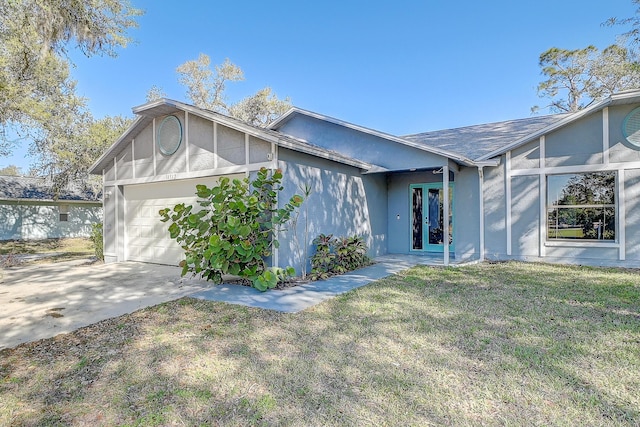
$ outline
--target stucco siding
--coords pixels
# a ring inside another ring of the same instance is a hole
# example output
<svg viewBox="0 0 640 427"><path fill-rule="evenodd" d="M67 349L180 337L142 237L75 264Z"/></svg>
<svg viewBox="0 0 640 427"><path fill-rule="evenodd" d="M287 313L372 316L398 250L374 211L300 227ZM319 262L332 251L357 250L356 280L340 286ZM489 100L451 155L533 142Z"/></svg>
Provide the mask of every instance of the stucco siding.
<svg viewBox="0 0 640 427"><path fill-rule="evenodd" d="M539 141L534 141L513 150L511 156L511 165L512 169L527 169L540 167L540 150Z"/></svg>
<svg viewBox="0 0 640 427"><path fill-rule="evenodd" d="M153 152L154 148L153 141L153 126L149 125L141 131L134 141L134 147L135 171L136 177L151 177L154 173L154 159Z"/></svg>
<svg viewBox="0 0 640 427"><path fill-rule="evenodd" d="M193 115L189 115L189 141L189 154L190 170L197 171L213 169L215 164L214 145L214 126L212 122L203 118Z"/></svg>
<svg viewBox="0 0 640 427"><path fill-rule="evenodd" d="M602 112L597 112L568 125L546 135L545 164L548 167L561 166L576 166L598 164L603 163L603 144L602 140L603 130L603 125Z"/></svg>
<svg viewBox="0 0 640 427"><path fill-rule="evenodd" d="M116 187L112 186L105 186L104 189L103 203L104 209L104 218L103 227L104 249L105 262L113 260L115 261L117 254L116 239L117 241L116 214Z"/></svg>
<svg viewBox="0 0 640 427"><path fill-rule="evenodd" d="M393 170L408 170L414 168L440 167L448 161L444 157L414 148L392 141L332 123L319 120L312 117L297 115L286 122L278 131L299 138L321 147L339 152L344 155Z"/></svg>
<svg viewBox="0 0 640 427"><path fill-rule="evenodd" d="M456 259L463 260L478 259L480 255L479 241L480 225L479 198L479 178L477 168L461 168L460 172L455 174L454 198L454 247Z"/></svg>
<svg viewBox="0 0 640 427"><path fill-rule="evenodd" d="M512 228L511 237L512 254L519 257L539 255L539 201L540 193L538 176L521 176L512 178L511 225Z"/></svg>
<svg viewBox="0 0 640 427"><path fill-rule="evenodd" d="M609 161L613 163L620 162L635 162L640 161L640 148L633 145L626 141L622 132L624 119L633 109L639 107L636 103L635 105L627 105L609 108Z"/></svg>
<svg viewBox="0 0 640 427"><path fill-rule="evenodd" d="M249 163L257 163L266 162L270 160L269 155L271 152L271 144L260 139L250 136L249 139Z"/></svg>
<svg viewBox="0 0 640 427"><path fill-rule="evenodd" d="M625 181L624 185L625 191L625 246L626 258L630 260L635 260L640 263L640 169L631 169L625 171Z"/></svg>
<svg viewBox="0 0 640 427"><path fill-rule="evenodd" d="M300 271L301 260L312 255L312 240L321 233L342 236L360 235L365 239L371 256L377 256L387 252L387 212L386 181L383 175L362 175L359 169L281 148L279 152L278 166L283 170L283 192L279 195L281 203L285 203L294 194L301 194L300 186L307 184L311 187L311 195L302 207L297 230L289 229L279 234L280 247L278 255L278 264L282 266L291 265ZM298 252L293 233L297 231L299 245L303 248L304 221L308 212L308 232L309 240L306 250L302 249L303 255Z"/></svg>
<svg viewBox="0 0 640 427"><path fill-rule="evenodd" d="M111 161L104 172L104 177L106 181L113 181L116 179L116 175L115 164Z"/></svg>
<svg viewBox="0 0 640 427"><path fill-rule="evenodd" d="M52 238L65 238L88 237L92 229L91 224L102 222L102 207L98 204L89 204L83 205L66 203L44 202L0 202L0 240L26 240ZM60 205L68 206L68 221L60 221Z"/></svg>
<svg viewBox="0 0 640 427"><path fill-rule="evenodd" d="M116 157L116 179L129 179L133 178L133 156L132 151L131 144L128 144Z"/></svg>
<svg viewBox="0 0 640 427"><path fill-rule="evenodd" d="M484 168L484 184L485 234L485 256L490 259L501 258L506 254L506 206L504 163L503 161L499 167Z"/></svg>
<svg viewBox="0 0 640 427"><path fill-rule="evenodd" d="M222 125L218 125L218 139L217 143L218 153L218 166L221 167L245 164L246 157L245 146L245 137L243 133Z"/></svg>

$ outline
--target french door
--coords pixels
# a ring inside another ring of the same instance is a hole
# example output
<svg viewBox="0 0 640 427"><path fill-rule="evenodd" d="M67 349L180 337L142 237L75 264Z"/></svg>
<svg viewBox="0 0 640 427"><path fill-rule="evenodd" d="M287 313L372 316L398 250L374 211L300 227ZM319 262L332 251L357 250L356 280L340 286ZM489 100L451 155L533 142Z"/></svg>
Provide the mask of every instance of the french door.
<svg viewBox="0 0 640 427"><path fill-rule="evenodd" d="M444 206L443 187L442 183L431 183L427 184L410 184L411 211L411 251L438 252L444 252L445 229L449 230L448 236L449 250L453 251L454 247L453 242L453 182L449 186L449 217L445 223L444 216Z"/></svg>

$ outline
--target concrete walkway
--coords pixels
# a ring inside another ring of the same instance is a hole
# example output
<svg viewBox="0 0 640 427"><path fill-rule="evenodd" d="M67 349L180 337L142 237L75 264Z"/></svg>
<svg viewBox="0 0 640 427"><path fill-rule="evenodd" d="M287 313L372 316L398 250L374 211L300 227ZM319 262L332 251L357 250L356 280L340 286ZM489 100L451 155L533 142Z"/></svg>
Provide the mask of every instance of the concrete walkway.
<svg viewBox="0 0 640 427"><path fill-rule="evenodd" d="M298 312L340 294L419 264L442 265L441 257L425 256L389 255L375 259L376 264L343 275L282 290L262 292L250 287L238 285L214 285L204 280L181 278L179 267L131 262L107 264L90 264L86 260L12 267L0 270L0 349L12 347L22 343L50 337L86 326L108 318L115 317L150 306L188 296L205 300L218 301L291 313Z"/></svg>
<svg viewBox="0 0 640 427"><path fill-rule="evenodd" d="M87 259L66 262L18 266L0 270L0 349L13 347L21 343L47 338L110 318L133 312L142 308L177 299L213 285L180 278L180 267L130 262L107 264L89 264Z"/></svg>
<svg viewBox="0 0 640 427"><path fill-rule="evenodd" d="M212 301L218 301L290 313L295 313L320 303L330 298L407 269L419 264L442 265L442 259L428 256L396 255L388 255L375 259L375 264L343 275L330 277L326 280L318 281L282 290L262 292L248 286L223 284L189 295L192 297Z"/></svg>

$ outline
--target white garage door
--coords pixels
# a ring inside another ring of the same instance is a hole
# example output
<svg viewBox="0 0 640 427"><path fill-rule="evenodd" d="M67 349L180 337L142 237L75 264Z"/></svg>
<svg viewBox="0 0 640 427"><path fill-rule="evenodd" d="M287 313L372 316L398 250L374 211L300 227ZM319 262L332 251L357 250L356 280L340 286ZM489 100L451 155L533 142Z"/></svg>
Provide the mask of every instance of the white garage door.
<svg viewBox="0 0 640 427"><path fill-rule="evenodd" d="M207 177L194 179L125 186L124 191L125 201L125 226L127 253L126 260L164 264L177 265L184 257L183 251L175 240L170 238L168 230L170 223L160 222L159 210L168 207L172 208L178 203L192 204L196 209L196 184L203 184L212 186L217 182L219 177ZM229 178L243 178L244 174L229 176Z"/></svg>

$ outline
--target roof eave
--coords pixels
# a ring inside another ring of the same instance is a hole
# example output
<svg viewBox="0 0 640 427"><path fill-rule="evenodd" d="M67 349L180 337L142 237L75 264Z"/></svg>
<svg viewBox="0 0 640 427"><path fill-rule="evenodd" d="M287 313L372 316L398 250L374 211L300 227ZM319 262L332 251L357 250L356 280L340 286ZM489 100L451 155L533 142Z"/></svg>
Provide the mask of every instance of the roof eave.
<svg viewBox="0 0 640 427"><path fill-rule="evenodd" d="M102 204L102 200L73 199L58 199L26 198L11 198L1 197L0 202L29 202L33 203L37 202L56 203L82 204Z"/></svg>
<svg viewBox="0 0 640 427"><path fill-rule="evenodd" d="M221 124L246 133L253 136L286 148L356 167L365 171L373 167L368 163L331 153L329 151L303 144L297 144L294 139L281 137L275 132L271 133L246 123L235 120L214 112L202 109L177 101L163 98L133 108L132 111L139 116L130 127L89 169L90 174L101 174L106 164L105 160L112 157L120 149L122 144L128 140L131 133L146 117L155 117L149 113L162 107L168 107L176 111L180 110L215 121ZM162 114L169 112L162 109Z"/></svg>
<svg viewBox="0 0 640 427"><path fill-rule="evenodd" d="M126 140L129 134L144 120L144 116L138 116L134 122L131 125L116 142L109 147L91 166L88 170L89 174L101 175L103 170L106 165L103 165L106 159L112 155L116 149L118 149L121 143Z"/></svg>
<svg viewBox="0 0 640 427"><path fill-rule="evenodd" d="M622 101L640 97L640 91L636 90L610 95L609 97L586 108L576 112L548 126L523 137L506 146L488 153L476 159L476 162L483 161L503 154L540 137L596 111L621 102Z"/></svg>
<svg viewBox="0 0 640 427"><path fill-rule="evenodd" d="M294 114L302 114L319 120L324 121L381 138L434 154L450 159L464 166L475 166L474 161L458 154L432 147L427 147L413 142L403 138L362 126L356 125L352 123L314 112L296 107L293 107L282 116L269 125L269 129L275 130L283 124L290 120Z"/></svg>

